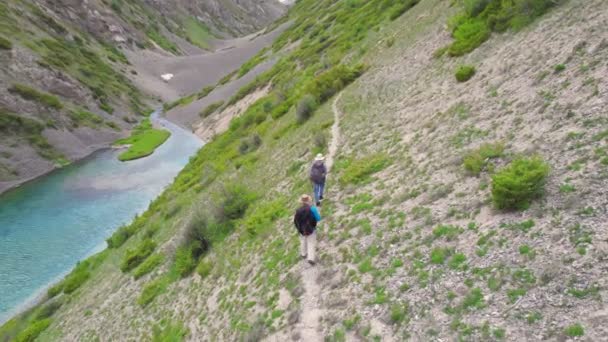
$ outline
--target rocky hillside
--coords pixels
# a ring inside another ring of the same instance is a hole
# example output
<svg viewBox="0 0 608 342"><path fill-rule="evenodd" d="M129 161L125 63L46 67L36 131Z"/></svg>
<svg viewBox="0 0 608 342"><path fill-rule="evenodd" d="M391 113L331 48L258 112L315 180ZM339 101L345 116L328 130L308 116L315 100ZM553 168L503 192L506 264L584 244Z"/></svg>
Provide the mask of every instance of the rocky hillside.
<svg viewBox="0 0 608 342"><path fill-rule="evenodd" d="M221 5L214 0L165 2L153 1L44 1L10 0L0 3L0 157L0 192L16 184L83 157L121 137L150 110L144 105L146 94L141 93L130 81L138 72L125 55L124 51L158 50L167 55L202 53L204 49L211 49L216 36L226 37L254 32L284 13L284 6L272 1L259 2L247 1L223 1Z"/></svg>
<svg viewBox="0 0 608 342"><path fill-rule="evenodd" d="M335 1L299 0L289 13L294 24L274 42L273 51L284 53L282 59L225 103L225 107L237 106L255 93L255 102L206 145L146 212L108 238L108 249L79 264L70 275L50 289L44 303L0 327L0 336L41 340L338 341L468 341L605 340L608 240L607 231L608 123L605 109L608 103L608 40L602 33L608 21L608 4L604 1L468 1L451 6L449 1ZM311 191L307 176L309 163L317 152L325 153L330 171L318 234L318 264L312 267L300 259L298 238L291 219L300 194Z"/></svg>

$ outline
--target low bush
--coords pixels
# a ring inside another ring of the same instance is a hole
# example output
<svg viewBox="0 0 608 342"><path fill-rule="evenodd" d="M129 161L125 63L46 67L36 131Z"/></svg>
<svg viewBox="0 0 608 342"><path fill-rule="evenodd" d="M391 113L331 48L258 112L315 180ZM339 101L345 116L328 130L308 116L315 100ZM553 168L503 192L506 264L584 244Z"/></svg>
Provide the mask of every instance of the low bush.
<svg viewBox="0 0 608 342"><path fill-rule="evenodd" d="M453 34L454 38L454 41L448 49L448 54L451 56L460 56L470 52L479 46L489 38L491 32L484 21L476 19L469 19L457 27Z"/></svg>
<svg viewBox="0 0 608 342"><path fill-rule="evenodd" d="M542 195L544 188L545 180L549 173L550 168L543 160L537 157L531 158L519 158L511 162L509 165L492 176L492 199L495 206L499 209L526 209L532 200Z"/></svg>
<svg viewBox="0 0 608 342"><path fill-rule="evenodd" d="M54 300L51 300L46 303L37 310L36 309L35 318L37 320L42 320L48 318L50 318L64 303L63 299L62 298Z"/></svg>
<svg viewBox="0 0 608 342"><path fill-rule="evenodd" d="M213 268L213 264L211 262L204 260L202 260L198 265L196 269L197 273L202 277L200 278L206 278L211 272Z"/></svg>
<svg viewBox="0 0 608 342"><path fill-rule="evenodd" d="M476 71L475 67L474 66L466 65L461 65L463 66L459 66L457 70L456 69L455 77L458 82L465 82L472 78Z"/></svg>
<svg viewBox="0 0 608 342"><path fill-rule="evenodd" d="M51 319L43 319L41 320L36 320L32 322L22 331L16 336L15 342L34 342L41 333L48 328L51 323Z"/></svg>
<svg viewBox="0 0 608 342"><path fill-rule="evenodd" d="M162 277L152 281L145 285L143 289L141 294L138 299L137 302L140 306L144 307L153 301L157 296L161 294L166 290L169 283L168 278Z"/></svg>
<svg viewBox="0 0 608 342"><path fill-rule="evenodd" d="M396 19L398 18L415 5L420 1L418 0L402 0L390 10L389 18L391 21Z"/></svg>
<svg viewBox="0 0 608 342"><path fill-rule="evenodd" d="M196 98L200 100L201 99L205 97L215 89L215 86L207 86L203 88L196 94Z"/></svg>
<svg viewBox="0 0 608 342"><path fill-rule="evenodd" d="M200 112L199 115L201 118L205 118L209 116L215 112L218 109L223 106L224 102L225 101L217 101L219 102L215 102L209 105Z"/></svg>
<svg viewBox="0 0 608 342"><path fill-rule="evenodd" d="M35 120L24 117L22 117L12 113L10 113L0 108L0 131L4 134L24 133L34 135L39 135L45 128L43 124Z"/></svg>
<svg viewBox="0 0 608 342"><path fill-rule="evenodd" d="M5 38L0 36L0 50L11 50L12 48L12 42L9 40Z"/></svg>
<svg viewBox="0 0 608 342"><path fill-rule="evenodd" d="M564 331L565 335L569 337L579 337L584 336L584 329L582 325L578 323L565 327Z"/></svg>
<svg viewBox="0 0 608 342"><path fill-rule="evenodd" d="M138 228L136 224L129 224L131 225L122 226L115 231L106 241L109 248L118 248L124 244L129 238L137 232Z"/></svg>
<svg viewBox="0 0 608 342"><path fill-rule="evenodd" d="M152 239L146 239L141 241L138 246L134 249L128 249L123 257L122 262L120 267L123 272L127 272L131 270L140 264L149 256L153 253L157 245Z"/></svg>
<svg viewBox="0 0 608 342"><path fill-rule="evenodd" d="M391 162L389 157L385 154L376 154L353 161L348 162L340 178L340 182L343 184L360 184L368 181L371 175L380 171L387 167Z"/></svg>
<svg viewBox="0 0 608 342"><path fill-rule="evenodd" d="M197 265L198 255L199 257L201 253L201 249L200 245L196 244L192 244L189 246L183 246L178 248L176 252L175 257L174 266L176 271L181 277L185 277L191 274L194 269Z"/></svg>
<svg viewBox="0 0 608 342"><path fill-rule="evenodd" d="M63 108L63 106L59 99L56 96L43 92L37 90L28 86L21 84L14 84L10 89L9 87L9 92L16 94L27 100L35 101L45 106L53 108L58 110Z"/></svg>
<svg viewBox="0 0 608 342"><path fill-rule="evenodd" d="M498 158L502 156L504 151L504 145L501 143L485 143L476 150L468 152L463 159L463 165L466 171L473 175L479 175L488 165L489 160L494 158Z"/></svg>
<svg viewBox="0 0 608 342"><path fill-rule="evenodd" d="M90 275L89 267L89 263L86 259L85 261L79 262L76 267L63 281L63 292L67 294L73 293L75 291L87 280L89 279Z"/></svg>
<svg viewBox="0 0 608 342"><path fill-rule="evenodd" d="M318 106L318 102L314 96L310 94L305 94L300 100L297 105L296 110L296 118L297 122L301 124L307 121L312 115Z"/></svg>
<svg viewBox="0 0 608 342"><path fill-rule="evenodd" d="M147 258L134 270L133 275L136 280L151 272L157 267L161 265L164 261L164 254L153 254Z"/></svg>
<svg viewBox="0 0 608 342"><path fill-rule="evenodd" d="M520 29L545 13L550 9L564 2L564 0L517 0L513 1L491 0L468 0L463 2L464 6L464 10L450 19L450 25L453 29L453 35L455 40L450 46L448 51L451 56L459 56L470 52L487 40L489 38L492 31L501 32L510 28L516 30Z"/></svg>

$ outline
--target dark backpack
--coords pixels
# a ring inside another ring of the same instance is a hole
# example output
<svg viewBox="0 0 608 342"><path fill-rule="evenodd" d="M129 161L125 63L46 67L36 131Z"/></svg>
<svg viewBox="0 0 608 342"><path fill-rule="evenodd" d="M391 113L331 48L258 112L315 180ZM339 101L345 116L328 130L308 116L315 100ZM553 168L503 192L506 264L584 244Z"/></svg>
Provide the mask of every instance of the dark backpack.
<svg viewBox="0 0 608 342"><path fill-rule="evenodd" d="M314 182L320 184L320 183L324 183L326 170L324 163L320 162L315 162L312 166L310 172L310 179Z"/></svg>
<svg viewBox="0 0 608 342"><path fill-rule="evenodd" d="M304 205L296 210L294 217L294 223L298 231L302 235L307 236L312 234L316 228L317 222L312 212L310 206Z"/></svg>

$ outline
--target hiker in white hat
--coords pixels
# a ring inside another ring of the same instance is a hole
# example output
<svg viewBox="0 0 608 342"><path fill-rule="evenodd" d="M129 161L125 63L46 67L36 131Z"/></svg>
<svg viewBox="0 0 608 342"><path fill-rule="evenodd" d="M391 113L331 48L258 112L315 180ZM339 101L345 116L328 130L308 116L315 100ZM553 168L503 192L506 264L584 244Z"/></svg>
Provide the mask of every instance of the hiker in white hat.
<svg viewBox="0 0 608 342"><path fill-rule="evenodd" d="M319 153L315 158L310 171L310 179L313 184L313 192L315 201L317 206L320 206L323 199L323 194L324 190L327 171L324 161L326 160L323 154Z"/></svg>

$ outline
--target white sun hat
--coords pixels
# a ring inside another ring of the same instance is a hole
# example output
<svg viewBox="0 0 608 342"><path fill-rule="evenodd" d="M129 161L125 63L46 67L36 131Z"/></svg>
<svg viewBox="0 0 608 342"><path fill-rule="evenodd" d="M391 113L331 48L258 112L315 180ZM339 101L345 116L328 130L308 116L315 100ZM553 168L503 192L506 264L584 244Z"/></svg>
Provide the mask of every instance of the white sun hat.
<svg viewBox="0 0 608 342"><path fill-rule="evenodd" d="M324 158L323 154L320 153L316 155L315 160L316 161L321 161L325 160L325 156Z"/></svg>

